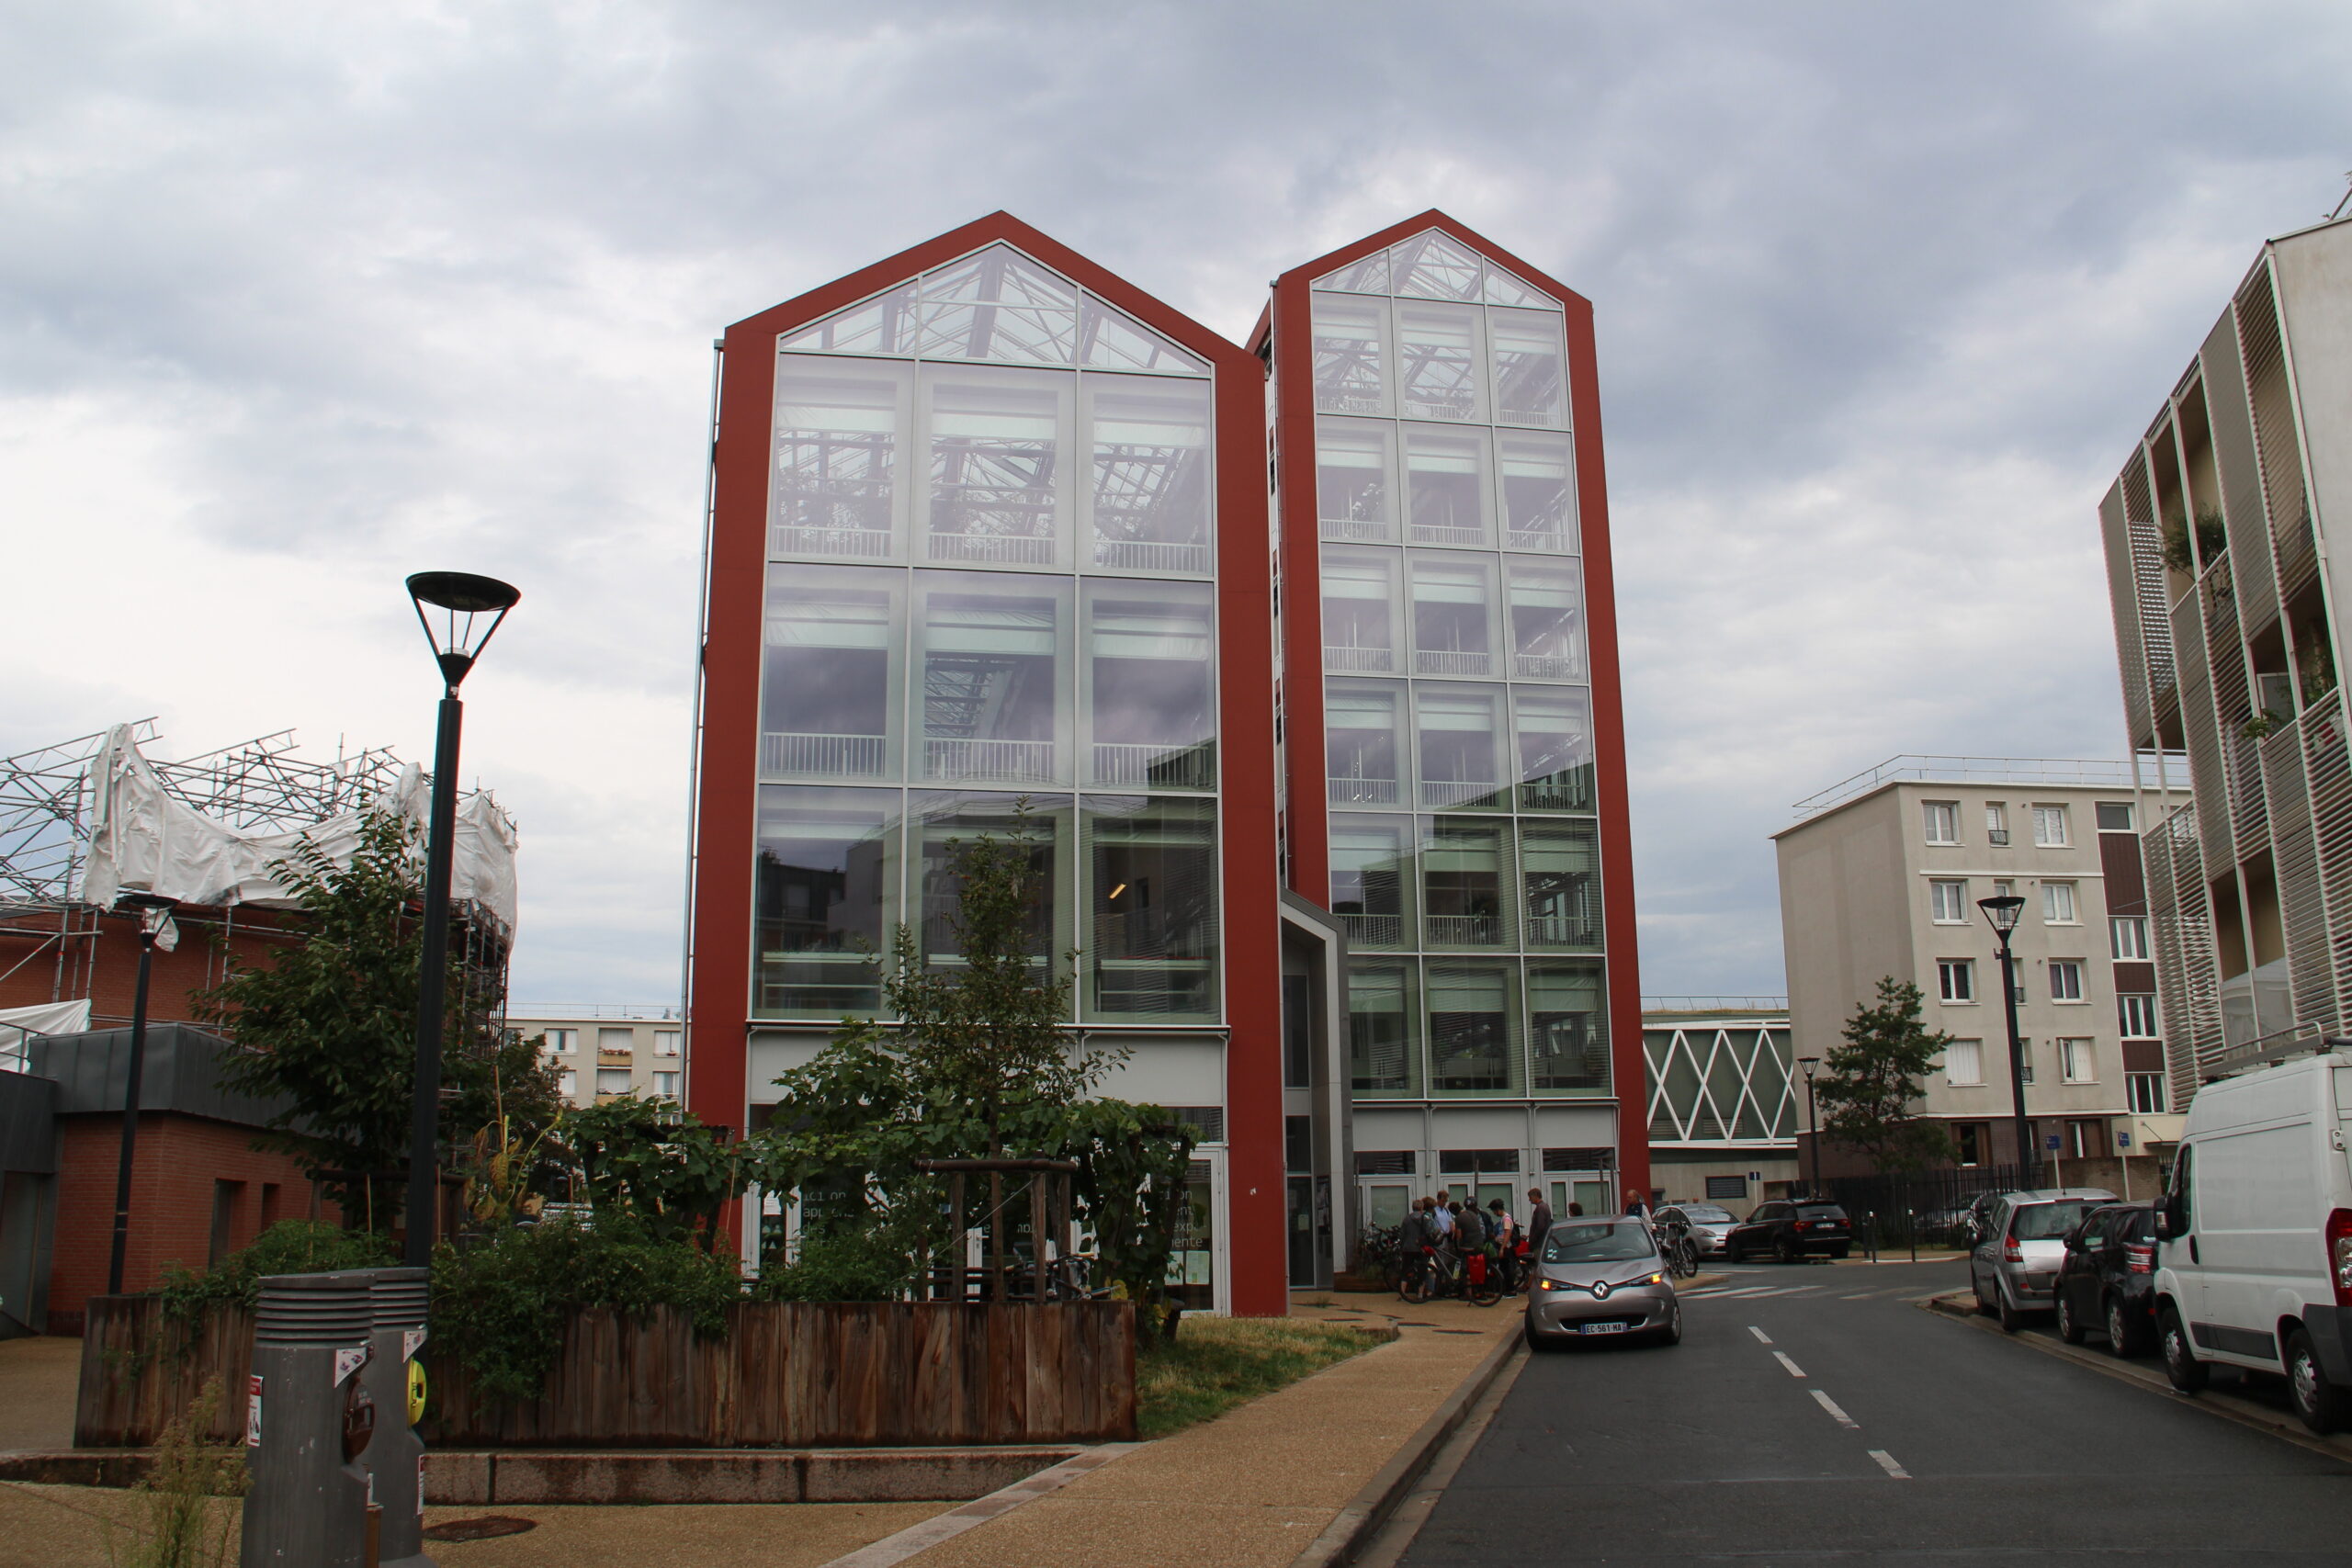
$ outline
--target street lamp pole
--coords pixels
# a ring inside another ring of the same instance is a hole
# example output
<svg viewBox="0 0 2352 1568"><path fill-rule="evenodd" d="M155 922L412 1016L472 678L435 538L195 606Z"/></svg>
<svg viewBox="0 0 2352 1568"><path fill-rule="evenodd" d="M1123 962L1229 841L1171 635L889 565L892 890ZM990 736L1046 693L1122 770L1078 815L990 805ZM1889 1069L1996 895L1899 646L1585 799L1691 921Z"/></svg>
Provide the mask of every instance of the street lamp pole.
<svg viewBox="0 0 2352 1568"><path fill-rule="evenodd" d="M1821 1059L1816 1056L1807 1056L1797 1059L1806 1084L1807 1121L1811 1172L1805 1182L1807 1196L1818 1196L1820 1153L1820 1134L1815 1090L1815 1077Z"/></svg>
<svg viewBox="0 0 2352 1568"><path fill-rule="evenodd" d="M2014 964L2009 938L2018 925L2025 900L2020 896L2006 895L1978 900L1978 906L1997 935L2002 986L2009 1054L2009 1070L2015 1126L2014 1134L2021 1183L2029 1190L2039 1186L2039 1151L2034 1147L2028 1120L2024 1085L2024 1047L2019 1036Z"/></svg>
<svg viewBox="0 0 2352 1568"><path fill-rule="evenodd" d="M118 899L117 910L135 913L140 920L140 950L120 1137L108 1272L107 1294L120 1294L124 1288L132 1175L142 1084L153 957L159 944L168 953L176 943L176 931L169 918L176 900L151 893L131 893Z"/></svg>
<svg viewBox="0 0 2352 1568"><path fill-rule="evenodd" d="M462 713L458 688L520 594L516 589L495 580L461 572L423 572L407 578L407 586L446 684L439 705L428 836L407 1194L405 1266L429 1268L437 1213L437 1144L456 802Z"/></svg>

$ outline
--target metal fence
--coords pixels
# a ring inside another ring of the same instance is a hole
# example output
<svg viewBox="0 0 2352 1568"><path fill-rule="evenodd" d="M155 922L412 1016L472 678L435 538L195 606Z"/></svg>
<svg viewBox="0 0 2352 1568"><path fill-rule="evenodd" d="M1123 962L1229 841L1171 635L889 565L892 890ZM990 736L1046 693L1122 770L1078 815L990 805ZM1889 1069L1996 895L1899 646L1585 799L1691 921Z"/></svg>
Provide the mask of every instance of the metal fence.
<svg viewBox="0 0 2352 1568"><path fill-rule="evenodd" d="M1826 1198L1843 1206L1858 1224L1858 1238L1880 1247L1957 1245L1963 1240L1962 1224L1971 1202L1982 1192L2009 1190L2038 1184L2046 1179L2039 1168L2002 1165L1827 1179L1816 1184Z"/></svg>

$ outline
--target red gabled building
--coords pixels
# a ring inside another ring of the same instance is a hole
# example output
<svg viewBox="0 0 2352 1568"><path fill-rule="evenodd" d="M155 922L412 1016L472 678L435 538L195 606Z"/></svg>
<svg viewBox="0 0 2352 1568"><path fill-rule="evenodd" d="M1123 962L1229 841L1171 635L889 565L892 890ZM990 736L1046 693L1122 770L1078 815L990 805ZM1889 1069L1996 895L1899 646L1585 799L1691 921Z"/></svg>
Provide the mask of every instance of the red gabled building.
<svg viewBox="0 0 2352 1568"><path fill-rule="evenodd" d="M688 1105L709 1123L755 1124L777 1072L813 1055L840 1017L879 1005L860 953L903 921L926 953L952 962L944 846L1031 808L1051 894L1041 941L1078 957L1071 1030L1126 1055L1107 1091L1176 1108L1202 1134L1180 1268L1192 1305L1246 1314L1283 1312L1290 1286L1327 1284L1356 1227L1411 1183L1432 1190L1469 1149L1468 1180L1645 1180L1622 765L1589 306L1434 214L1284 277L1254 348L1244 350L1010 216L998 213L734 324L722 341L699 709L687 1058ZM1391 799L1357 799L1330 763L1318 580L1367 547L1394 556ZM1469 296L1431 301L1333 289L1317 280L1426 232L1467 259ZM1318 525L1320 420L1388 465L1353 494L1405 506L1393 539ZM1354 348L1372 405L1318 412L1326 308L1397 324L1418 357L1404 370L1379 340ZM1424 317L1470 345L1448 359L1456 401L1425 406ZM1443 582L1425 596L1451 658L1417 671L1404 583ZM1551 343L1552 403L1496 403L1489 343L1510 355L1508 400L1538 381ZM792 1225L789 1195L764 1195L738 1223L746 1243ZM1556 481L1545 531L1512 522L1547 473ZM1483 699L1489 714L1485 762L1461 720ZM1385 863L1364 855L1377 828L1395 841ZM1529 652L1507 649L1504 628L1526 626ZM1489 668L1471 669L1481 614Z"/></svg>

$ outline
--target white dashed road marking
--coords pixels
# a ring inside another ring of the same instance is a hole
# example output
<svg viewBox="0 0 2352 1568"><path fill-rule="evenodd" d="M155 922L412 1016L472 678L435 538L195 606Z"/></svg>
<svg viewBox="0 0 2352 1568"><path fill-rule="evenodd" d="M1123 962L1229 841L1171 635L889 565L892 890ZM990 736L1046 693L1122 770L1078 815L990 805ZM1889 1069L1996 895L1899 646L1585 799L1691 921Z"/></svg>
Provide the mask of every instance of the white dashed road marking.
<svg viewBox="0 0 2352 1568"><path fill-rule="evenodd" d="M1890 1479L1911 1479L1910 1474L1885 1450L1870 1450L1870 1455L1885 1472Z"/></svg>
<svg viewBox="0 0 2352 1568"><path fill-rule="evenodd" d="M1792 1377L1803 1378L1806 1375L1784 1352L1774 1350L1774 1357Z"/></svg>
<svg viewBox="0 0 2352 1568"><path fill-rule="evenodd" d="M1749 1331L1760 1344L1770 1345L1773 1343L1770 1337L1759 1326L1750 1325Z"/></svg>
<svg viewBox="0 0 2352 1568"><path fill-rule="evenodd" d="M1811 1392L1813 1399L1841 1426L1849 1428L1859 1429L1859 1424L1850 1418L1825 1392L1816 1389Z"/></svg>

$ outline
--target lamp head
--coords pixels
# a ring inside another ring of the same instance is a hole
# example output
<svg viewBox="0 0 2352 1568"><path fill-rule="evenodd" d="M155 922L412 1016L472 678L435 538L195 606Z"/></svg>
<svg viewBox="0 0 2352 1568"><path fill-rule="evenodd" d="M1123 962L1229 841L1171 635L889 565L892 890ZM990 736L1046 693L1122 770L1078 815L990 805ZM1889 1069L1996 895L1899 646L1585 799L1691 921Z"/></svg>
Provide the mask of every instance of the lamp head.
<svg viewBox="0 0 2352 1568"><path fill-rule="evenodd" d="M2005 895L1977 900L1978 906L1995 931L2005 935L2015 930L2019 920L2025 900L2021 896Z"/></svg>
<svg viewBox="0 0 2352 1568"><path fill-rule="evenodd" d="M519 597L519 591L498 580L464 572L429 571L413 574L405 581L421 624L433 648L448 690L453 694Z"/></svg>
<svg viewBox="0 0 2352 1568"><path fill-rule="evenodd" d="M1821 1059L1817 1056L1804 1056L1798 1058L1798 1064L1809 1083L1814 1077Z"/></svg>

